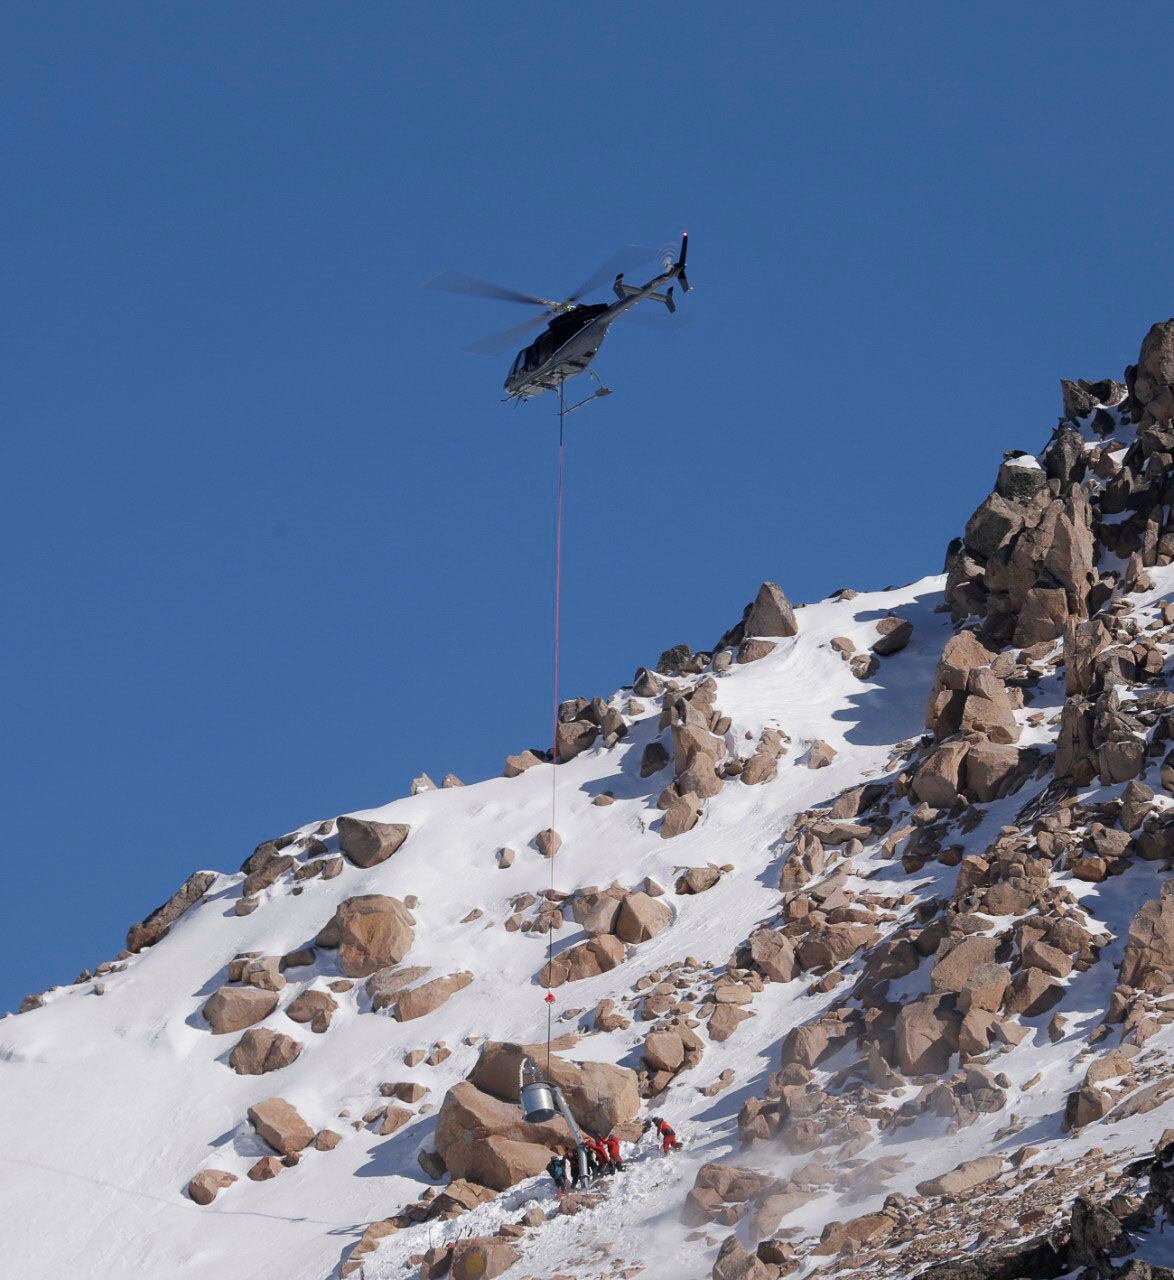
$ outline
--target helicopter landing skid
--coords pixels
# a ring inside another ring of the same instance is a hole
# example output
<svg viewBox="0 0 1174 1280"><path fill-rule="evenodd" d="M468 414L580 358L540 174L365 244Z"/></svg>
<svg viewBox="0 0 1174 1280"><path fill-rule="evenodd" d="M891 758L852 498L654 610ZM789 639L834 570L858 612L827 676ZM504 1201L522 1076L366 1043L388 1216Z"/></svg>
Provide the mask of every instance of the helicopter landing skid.
<svg viewBox="0 0 1174 1280"><path fill-rule="evenodd" d="M605 397L612 394L611 388L605 386L594 372L588 368L587 373L597 385L593 393L578 402L563 409L563 416L585 406L597 398ZM532 397L526 396L516 393L512 393L502 399L502 403L512 403L516 406L523 404ZM555 385L561 390L565 383L565 379L548 389L553 389Z"/></svg>
<svg viewBox="0 0 1174 1280"><path fill-rule="evenodd" d="M588 396L576 403L565 408L564 415L569 414L593 401L598 398L609 396L612 392L610 388L606 387L592 370L587 370L588 374L597 384L596 390Z"/></svg>

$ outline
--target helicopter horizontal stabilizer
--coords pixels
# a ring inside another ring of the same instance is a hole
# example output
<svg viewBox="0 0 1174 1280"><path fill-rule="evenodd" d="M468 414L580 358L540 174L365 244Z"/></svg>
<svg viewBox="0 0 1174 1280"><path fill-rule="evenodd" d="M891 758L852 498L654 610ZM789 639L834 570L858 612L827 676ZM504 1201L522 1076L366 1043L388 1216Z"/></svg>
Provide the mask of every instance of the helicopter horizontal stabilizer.
<svg viewBox="0 0 1174 1280"><path fill-rule="evenodd" d="M676 308L672 295L673 290L671 286L666 293L654 292L646 292L641 288L624 283L621 276L617 276L613 286L616 296L621 300L635 296L638 296L662 303L671 312L675 312Z"/></svg>

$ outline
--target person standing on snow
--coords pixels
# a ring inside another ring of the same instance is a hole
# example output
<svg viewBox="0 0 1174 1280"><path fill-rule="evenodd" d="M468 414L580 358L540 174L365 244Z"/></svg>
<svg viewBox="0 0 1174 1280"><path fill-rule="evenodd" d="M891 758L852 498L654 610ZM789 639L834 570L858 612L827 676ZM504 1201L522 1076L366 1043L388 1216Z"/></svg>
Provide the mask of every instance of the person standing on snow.
<svg viewBox="0 0 1174 1280"><path fill-rule="evenodd" d="M568 1169L569 1161L566 1153L556 1150L554 1155L546 1167L548 1173L554 1182L556 1190L556 1197L560 1197L570 1189L571 1181Z"/></svg>
<svg viewBox="0 0 1174 1280"><path fill-rule="evenodd" d="M611 1171L607 1156L606 1148L596 1136L586 1133L584 1137L584 1142L589 1154L589 1159L594 1163L594 1172L599 1175L610 1173Z"/></svg>
<svg viewBox="0 0 1174 1280"><path fill-rule="evenodd" d="M593 1140L597 1157L600 1163L601 1171L606 1174L615 1173L615 1167L611 1159L607 1141L596 1135Z"/></svg>
<svg viewBox="0 0 1174 1280"><path fill-rule="evenodd" d="M662 1143L662 1154L667 1155L672 1151L682 1149L674 1130L662 1117L654 1116L645 1121L643 1132L647 1132L651 1128Z"/></svg>
<svg viewBox="0 0 1174 1280"><path fill-rule="evenodd" d="M618 1139L613 1133L607 1137L605 1143L609 1160L615 1173L623 1170L623 1160Z"/></svg>

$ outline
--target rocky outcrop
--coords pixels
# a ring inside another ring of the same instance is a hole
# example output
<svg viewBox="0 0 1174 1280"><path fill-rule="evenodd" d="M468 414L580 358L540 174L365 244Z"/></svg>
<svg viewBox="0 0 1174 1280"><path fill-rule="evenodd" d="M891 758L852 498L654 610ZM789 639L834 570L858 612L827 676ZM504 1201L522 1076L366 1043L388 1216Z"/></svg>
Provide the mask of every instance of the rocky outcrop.
<svg viewBox="0 0 1174 1280"><path fill-rule="evenodd" d="M440 1108L435 1136L436 1150L451 1174L500 1191L543 1171L548 1160L550 1147L567 1145L570 1141L569 1131L561 1120L539 1126L522 1120L520 1108L481 1091L468 1080L451 1087Z"/></svg>
<svg viewBox="0 0 1174 1280"><path fill-rule="evenodd" d="M126 938L126 949L134 954L155 944L169 932L171 927L179 918L202 898L217 878L216 873L209 871L194 872L169 899L153 911L143 920L131 926Z"/></svg>
<svg viewBox="0 0 1174 1280"><path fill-rule="evenodd" d="M538 1047L492 1042L485 1044L469 1079L449 1089L439 1112L435 1141L437 1152L452 1175L501 1190L542 1171L550 1157L549 1147L569 1145L570 1135L561 1118L539 1125L524 1121L517 1103L519 1070L523 1054L540 1052ZM637 1115L640 1102L635 1072L602 1063L575 1064L552 1054L549 1075L559 1085L577 1122L592 1133L609 1133Z"/></svg>
<svg viewBox="0 0 1174 1280"><path fill-rule="evenodd" d="M404 903L393 897L371 894L346 899L337 908L335 914L316 938L317 945L337 949L339 966L349 977L365 977L383 968L399 963L408 952L414 939L414 919Z"/></svg>
<svg viewBox="0 0 1174 1280"><path fill-rule="evenodd" d="M1072 482L1083 462L1083 443L1079 434L1066 427L1058 433L1046 457L1049 472L1058 472L1042 485L1033 473L1029 483L1010 473L1043 471L1038 461L1023 455L1004 465L995 490L973 514L961 539L952 544L947 557L946 598L958 620L977 615L982 621L982 635L989 642L1031 645L1061 637L1068 618L1086 619L1097 582L1092 511L1085 490Z"/></svg>
<svg viewBox="0 0 1174 1280"><path fill-rule="evenodd" d="M1144 904L1135 915L1129 927L1120 972L1120 985L1142 991L1164 994L1174 989L1174 882L1166 882L1162 896Z"/></svg>
<svg viewBox="0 0 1174 1280"><path fill-rule="evenodd" d="M540 985L547 988L555 988L567 983L597 976L614 968L623 962L625 957L623 941L612 935L601 935L556 954L541 970L538 979Z"/></svg>
<svg viewBox="0 0 1174 1280"><path fill-rule="evenodd" d="M755 599L748 608L742 626L745 637L789 637L797 635L799 629L795 612L782 589L777 584L768 581L761 585Z"/></svg>

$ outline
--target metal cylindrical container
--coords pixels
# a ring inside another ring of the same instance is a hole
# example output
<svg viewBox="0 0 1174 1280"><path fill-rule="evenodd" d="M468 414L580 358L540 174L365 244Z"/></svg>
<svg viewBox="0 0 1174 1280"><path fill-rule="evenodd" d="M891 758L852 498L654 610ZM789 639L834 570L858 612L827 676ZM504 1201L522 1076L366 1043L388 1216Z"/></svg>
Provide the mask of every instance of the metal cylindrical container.
<svg viewBox="0 0 1174 1280"><path fill-rule="evenodd" d="M556 1113L556 1106L550 1085L542 1080L524 1085L521 1090L520 1101L524 1118L527 1122L537 1124L544 1123L552 1119Z"/></svg>

